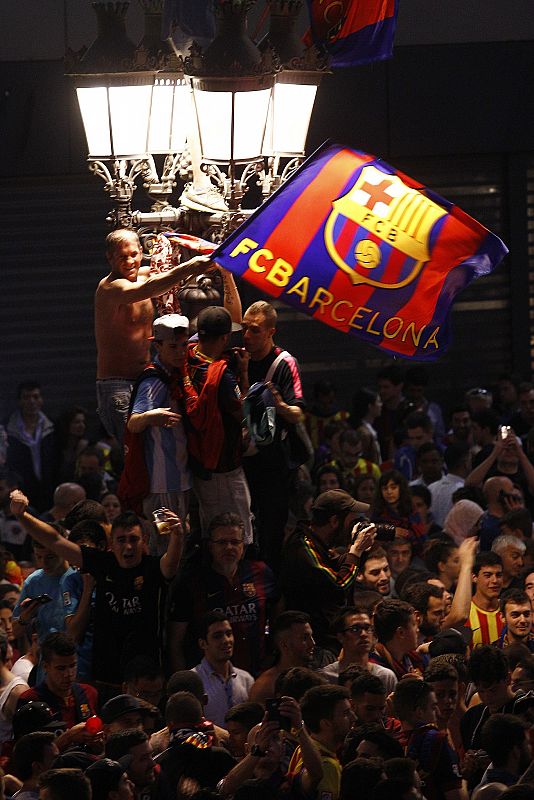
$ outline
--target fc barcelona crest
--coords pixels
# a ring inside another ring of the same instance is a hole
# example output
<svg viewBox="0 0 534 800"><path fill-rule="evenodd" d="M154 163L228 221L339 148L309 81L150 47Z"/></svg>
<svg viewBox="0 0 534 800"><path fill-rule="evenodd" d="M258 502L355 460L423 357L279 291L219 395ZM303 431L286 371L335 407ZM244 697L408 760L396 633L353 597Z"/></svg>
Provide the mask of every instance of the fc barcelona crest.
<svg viewBox="0 0 534 800"><path fill-rule="evenodd" d="M430 258L430 237L436 222L447 215L447 211L418 191L407 186L400 177L383 172L375 166L369 165L362 168L356 181L347 193L333 202L333 209L325 225L324 238L328 253L337 266L348 275L353 285L364 284L383 289L400 289L413 281Z"/></svg>

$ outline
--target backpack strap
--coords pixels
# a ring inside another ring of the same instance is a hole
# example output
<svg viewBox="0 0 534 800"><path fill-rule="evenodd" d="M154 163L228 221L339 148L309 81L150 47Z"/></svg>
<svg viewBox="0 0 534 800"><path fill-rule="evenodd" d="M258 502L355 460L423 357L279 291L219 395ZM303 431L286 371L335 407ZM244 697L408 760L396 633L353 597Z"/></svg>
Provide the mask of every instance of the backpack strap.
<svg viewBox="0 0 534 800"><path fill-rule="evenodd" d="M285 357L289 355L288 351L282 350L277 356L269 368L269 369L265 376L264 381L266 383L272 381L273 376L278 366Z"/></svg>
<svg viewBox="0 0 534 800"><path fill-rule="evenodd" d="M147 379L151 377L158 377L161 381L167 385L171 383L172 378L160 367L154 363L149 363L136 380L132 389L128 411L128 420L131 415L133 406L139 386Z"/></svg>

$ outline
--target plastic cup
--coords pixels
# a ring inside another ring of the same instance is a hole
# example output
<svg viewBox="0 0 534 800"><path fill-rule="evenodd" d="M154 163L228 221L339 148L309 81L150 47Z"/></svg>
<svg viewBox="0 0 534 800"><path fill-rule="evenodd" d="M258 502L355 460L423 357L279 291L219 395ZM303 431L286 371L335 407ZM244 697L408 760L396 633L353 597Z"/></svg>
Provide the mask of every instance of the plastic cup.
<svg viewBox="0 0 534 800"><path fill-rule="evenodd" d="M159 533L163 535L168 534L170 530L169 526L168 515L168 509L163 508L153 511L153 519Z"/></svg>

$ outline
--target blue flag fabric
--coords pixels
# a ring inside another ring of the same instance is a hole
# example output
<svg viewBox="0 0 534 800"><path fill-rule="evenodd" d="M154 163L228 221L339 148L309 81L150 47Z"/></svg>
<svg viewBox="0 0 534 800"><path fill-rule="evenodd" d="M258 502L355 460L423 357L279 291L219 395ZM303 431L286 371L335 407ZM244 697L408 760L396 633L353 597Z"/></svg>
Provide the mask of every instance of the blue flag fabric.
<svg viewBox="0 0 534 800"><path fill-rule="evenodd" d="M348 67L390 58L392 54L398 8L398 0L325 0L308 0L308 8L310 19L311 41L320 46L324 46L329 53L332 67Z"/></svg>
<svg viewBox="0 0 534 800"><path fill-rule="evenodd" d="M338 144L326 143L293 174L294 175L214 251L212 260L256 286L262 292L281 300L324 323L378 347L392 355L425 361L435 360L446 350L449 340L448 315L455 296L475 278L490 273L509 251L500 239L454 205L376 157Z"/></svg>
<svg viewBox="0 0 534 800"><path fill-rule="evenodd" d="M173 24L179 25L182 33L197 40L211 40L215 34L215 23L212 3L204 0L165 0L164 4L162 24L162 40L171 36Z"/></svg>

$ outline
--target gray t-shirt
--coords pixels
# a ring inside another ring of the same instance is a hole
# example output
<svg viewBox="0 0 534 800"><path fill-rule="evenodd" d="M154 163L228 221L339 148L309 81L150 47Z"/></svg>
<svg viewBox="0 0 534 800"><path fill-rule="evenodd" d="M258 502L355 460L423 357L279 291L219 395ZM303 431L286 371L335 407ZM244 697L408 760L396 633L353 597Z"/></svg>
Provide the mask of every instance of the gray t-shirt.
<svg viewBox="0 0 534 800"><path fill-rule="evenodd" d="M387 696L394 691L397 684L397 679L393 671L375 663L369 662L368 667L370 673L379 678L383 683L385 687ZM339 676L339 660L319 669L319 673L323 674L331 683L337 684Z"/></svg>

